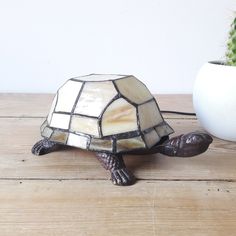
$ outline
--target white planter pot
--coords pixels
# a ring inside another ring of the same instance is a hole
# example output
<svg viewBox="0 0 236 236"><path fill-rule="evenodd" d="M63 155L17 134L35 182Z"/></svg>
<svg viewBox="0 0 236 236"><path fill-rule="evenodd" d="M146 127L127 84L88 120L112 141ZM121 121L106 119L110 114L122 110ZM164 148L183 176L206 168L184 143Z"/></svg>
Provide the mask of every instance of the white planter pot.
<svg viewBox="0 0 236 236"><path fill-rule="evenodd" d="M193 103L195 111L200 122L203 127L211 134L219 138L231 141L236 141L236 66L228 66L221 64L218 62L209 62L204 65L199 72L195 82L193 94Z"/></svg>

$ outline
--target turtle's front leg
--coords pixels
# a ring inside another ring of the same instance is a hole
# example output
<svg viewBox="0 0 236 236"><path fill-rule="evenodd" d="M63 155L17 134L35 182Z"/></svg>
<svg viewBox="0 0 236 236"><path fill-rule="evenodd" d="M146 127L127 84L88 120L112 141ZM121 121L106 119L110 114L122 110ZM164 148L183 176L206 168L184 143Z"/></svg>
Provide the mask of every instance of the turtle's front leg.
<svg viewBox="0 0 236 236"><path fill-rule="evenodd" d="M34 145L31 150L33 154L37 155L40 156L38 155L43 155L59 149L61 145L55 142L51 141L50 140L45 138L46 139L43 139L34 144Z"/></svg>
<svg viewBox="0 0 236 236"><path fill-rule="evenodd" d="M131 185L135 183L136 178L135 177L126 167L123 160L122 155L118 154L114 154L98 152L96 154L97 159L102 163L102 164L105 169L110 171L111 173L111 179L113 183L113 184L123 186Z"/></svg>

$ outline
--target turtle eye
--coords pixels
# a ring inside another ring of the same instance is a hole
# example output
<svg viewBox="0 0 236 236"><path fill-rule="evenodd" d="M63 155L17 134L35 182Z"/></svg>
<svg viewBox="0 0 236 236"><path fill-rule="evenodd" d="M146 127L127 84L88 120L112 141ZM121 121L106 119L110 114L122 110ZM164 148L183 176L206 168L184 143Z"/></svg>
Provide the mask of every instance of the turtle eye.
<svg viewBox="0 0 236 236"><path fill-rule="evenodd" d="M194 136L189 137L186 142L187 143L192 143L190 142L195 143L201 142L201 136L197 135L192 135Z"/></svg>
<svg viewBox="0 0 236 236"><path fill-rule="evenodd" d="M193 141L192 137L188 137L190 138L187 138L186 143L191 143Z"/></svg>
<svg viewBox="0 0 236 236"><path fill-rule="evenodd" d="M191 135L191 136L187 138L186 143L196 143L197 140L198 142L198 136L194 135Z"/></svg>

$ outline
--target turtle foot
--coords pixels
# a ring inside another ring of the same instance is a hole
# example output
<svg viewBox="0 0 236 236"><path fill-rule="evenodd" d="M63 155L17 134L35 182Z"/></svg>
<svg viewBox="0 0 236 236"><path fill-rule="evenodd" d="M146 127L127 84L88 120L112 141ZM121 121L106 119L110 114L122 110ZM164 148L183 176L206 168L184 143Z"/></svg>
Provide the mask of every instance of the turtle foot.
<svg viewBox="0 0 236 236"><path fill-rule="evenodd" d="M39 155L43 155L51 152L57 150L59 146L58 144L47 139L43 139L43 140L38 141L32 148L31 150L33 154L39 156Z"/></svg>
<svg viewBox="0 0 236 236"><path fill-rule="evenodd" d="M100 152L96 153L96 156L98 159L102 164L105 169L110 171L111 175L111 179L114 185L125 186L131 185L134 184L136 179L134 175L127 169L123 160L122 155L118 154L102 153L98 153Z"/></svg>
<svg viewBox="0 0 236 236"><path fill-rule="evenodd" d="M131 185L135 183L136 179L134 175L128 170L126 168L122 168L120 169L116 169L111 172L111 179L114 185L125 186Z"/></svg>
<svg viewBox="0 0 236 236"><path fill-rule="evenodd" d="M161 153L169 156L188 157L194 156L202 153L206 151L213 140L211 136L205 133L199 132L190 132L192 133L185 134L175 137L172 138L166 142L161 146L160 151Z"/></svg>

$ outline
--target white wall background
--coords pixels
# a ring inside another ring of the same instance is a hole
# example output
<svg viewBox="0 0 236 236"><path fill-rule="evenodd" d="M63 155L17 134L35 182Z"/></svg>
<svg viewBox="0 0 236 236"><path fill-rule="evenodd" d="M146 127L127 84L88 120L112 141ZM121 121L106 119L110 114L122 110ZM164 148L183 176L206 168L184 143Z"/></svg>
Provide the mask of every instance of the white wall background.
<svg viewBox="0 0 236 236"><path fill-rule="evenodd" d="M231 19L236 6L236 0L0 0L0 92L54 92L68 78L91 73L112 73L133 74L147 84L153 93L191 93L196 74L202 64L209 60L215 60L224 58L225 44Z"/></svg>

